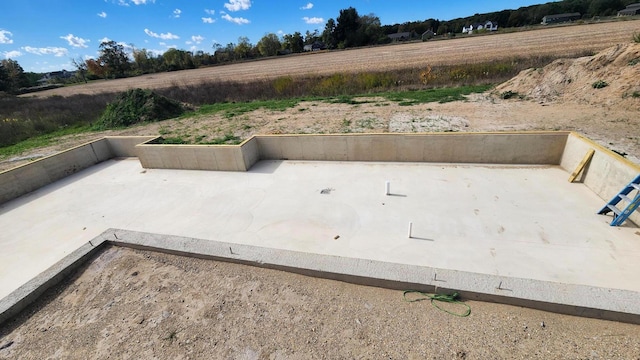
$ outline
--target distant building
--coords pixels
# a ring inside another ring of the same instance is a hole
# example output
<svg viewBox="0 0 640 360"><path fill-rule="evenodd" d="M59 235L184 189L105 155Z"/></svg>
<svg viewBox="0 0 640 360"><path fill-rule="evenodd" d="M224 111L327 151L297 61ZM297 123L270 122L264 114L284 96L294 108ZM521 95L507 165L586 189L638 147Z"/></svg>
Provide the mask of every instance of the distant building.
<svg viewBox="0 0 640 360"><path fill-rule="evenodd" d="M318 51L326 49L326 48L325 44L319 41L316 41L312 44L304 45L303 50L303 51L307 52L308 51Z"/></svg>
<svg viewBox="0 0 640 360"><path fill-rule="evenodd" d="M487 21L483 23L475 23L468 26L463 27L462 33L466 33L471 34L475 31L481 30L492 31L497 31L498 29L498 23L493 21Z"/></svg>
<svg viewBox="0 0 640 360"><path fill-rule="evenodd" d="M581 14L579 13L565 13L567 14L562 14L548 15L544 16L541 24L545 25L549 24L569 22L581 19Z"/></svg>
<svg viewBox="0 0 640 360"><path fill-rule="evenodd" d="M433 31L434 30L427 30L421 35L421 39L424 41L428 40L432 38L436 35Z"/></svg>
<svg viewBox="0 0 640 360"><path fill-rule="evenodd" d="M639 15L640 13L640 3L634 3L636 4L631 4L626 7L625 9L621 10L618 12L618 16L630 16Z"/></svg>
<svg viewBox="0 0 640 360"><path fill-rule="evenodd" d="M62 80L72 78L76 76L76 71L69 71L63 70L61 71L57 71L44 74L43 77L37 82L41 85L49 83L56 80Z"/></svg>
<svg viewBox="0 0 640 360"><path fill-rule="evenodd" d="M387 35L391 41L404 41L411 40L413 37L413 32L404 32L400 33L392 34Z"/></svg>

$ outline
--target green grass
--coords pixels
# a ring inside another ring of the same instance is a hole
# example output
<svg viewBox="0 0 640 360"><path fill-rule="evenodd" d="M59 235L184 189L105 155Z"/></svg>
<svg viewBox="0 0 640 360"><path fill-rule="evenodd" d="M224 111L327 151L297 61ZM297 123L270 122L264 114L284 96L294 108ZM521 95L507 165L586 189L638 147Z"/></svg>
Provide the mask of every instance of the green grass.
<svg viewBox="0 0 640 360"><path fill-rule="evenodd" d="M376 94L376 96L380 96L397 103L402 106L409 106L424 103L437 102L442 103L465 100L465 96L474 93L480 93L489 90L493 85L472 85L453 88L447 88L423 90L403 92L391 92Z"/></svg>
<svg viewBox="0 0 640 360"><path fill-rule="evenodd" d="M199 115L211 115L221 113L227 118L231 118L260 109L263 109L275 111L284 111L297 105L302 99L296 99L272 100L265 100L246 102L226 102L200 106L196 111L184 114L181 118L186 118Z"/></svg>
<svg viewBox="0 0 640 360"><path fill-rule="evenodd" d="M20 142L16 144L4 147L0 147L0 159L5 159L11 156L16 155L35 148L45 147L53 144L57 142L59 137L89 132L92 130L90 126L79 126L67 128L47 134L34 137Z"/></svg>

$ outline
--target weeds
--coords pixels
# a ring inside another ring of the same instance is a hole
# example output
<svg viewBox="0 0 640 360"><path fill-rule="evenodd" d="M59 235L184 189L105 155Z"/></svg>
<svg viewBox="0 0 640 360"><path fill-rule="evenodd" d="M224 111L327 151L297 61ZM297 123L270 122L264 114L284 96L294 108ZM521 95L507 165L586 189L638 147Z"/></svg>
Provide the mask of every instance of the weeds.
<svg viewBox="0 0 640 360"><path fill-rule="evenodd" d="M125 127L142 122L146 122L157 121L175 117L181 115L184 111L182 105L175 101L157 94L151 90L133 89L119 95L114 102L108 104L104 112L96 124L97 130Z"/></svg>
<svg viewBox="0 0 640 360"><path fill-rule="evenodd" d="M633 42L638 43L640 43L640 32L634 32L632 36L632 38Z"/></svg>
<svg viewBox="0 0 640 360"><path fill-rule="evenodd" d="M602 80L598 80L592 84L592 87L595 89L601 89L606 87L609 85L606 81Z"/></svg>

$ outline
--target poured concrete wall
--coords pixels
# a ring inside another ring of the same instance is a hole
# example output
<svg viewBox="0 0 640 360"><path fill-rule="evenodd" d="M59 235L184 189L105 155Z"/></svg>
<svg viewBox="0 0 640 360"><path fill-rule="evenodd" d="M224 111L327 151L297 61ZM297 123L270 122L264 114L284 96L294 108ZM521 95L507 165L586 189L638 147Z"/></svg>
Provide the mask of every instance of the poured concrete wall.
<svg viewBox="0 0 640 360"><path fill-rule="evenodd" d="M176 145L154 144L150 141L136 146L136 152L144 168L152 168L227 171L248 171L258 160L356 161L401 162L485 163L500 164L547 164L556 165L560 163L568 134L567 132L533 132L529 133L476 133L454 134L369 134L311 135L289 135L255 136L238 146L216 145Z"/></svg>
<svg viewBox="0 0 640 360"><path fill-rule="evenodd" d="M254 164L260 161L260 151L259 147L258 142L254 136L244 142L240 145L242 150L244 165L246 170L250 169Z"/></svg>
<svg viewBox="0 0 640 360"><path fill-rule="evenodd" d="M0 173L0 204L28 193L84 169L113 157L107 139L100 139L35 161Z"/></svg>
<svg viewBox="0 0 640 360"><path fill-rule="evenodd" d="M358 161L476 163L509 164L560 164L568 133L564 132L541 132L539 133L476 133L454 134L387 134L311 135L291 135L257 136L261 160L283 160Z"/></svg>
<svg viewBox="0 0 640 360"><path fill-rule="evenodd" d="M136 151L143 168L154 168L219 171L247 171L248 167L245 163L245 159L242 146L228 145L176 145L152 144L145 143L136 146Z"/></svg>
<svg viewBox="0 0 640 360"><path fill-rule="evenodd" d="M591 149L595 150L593 157L589 164L587 165L578 179L582 182L595 193L603 199L603 206L617 194L625 186L640 173L640 166L631 162L615 153L575 133L571 133L568 138L566 146L562 157L561 166L570 173L574 171L585 155ZM640 225L640 213L637 211L628 218L635 223ZM617 208L622 208L627 203L621 202ZM593 209L596 212L600 209Z"/></svg>
<svg viewBox="0 0 640 360"><path fill-rule="evenodd" d="M141 143L149 141L158 138L154 136L110 136L106 138L113 157L137 157L136 146Z"/></svg>

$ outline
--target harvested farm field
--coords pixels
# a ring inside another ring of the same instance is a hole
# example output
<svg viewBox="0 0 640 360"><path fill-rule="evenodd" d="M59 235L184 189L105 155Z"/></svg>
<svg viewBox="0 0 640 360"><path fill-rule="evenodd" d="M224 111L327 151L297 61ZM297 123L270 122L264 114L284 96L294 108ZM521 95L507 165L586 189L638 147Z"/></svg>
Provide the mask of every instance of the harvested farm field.
<svg viewBox="0 0 640 360"><path fill-rule="evenodd" d="M283 76L324 75L342 72L380 71L431 66L476 63L520 57L534 57L538 56L569 57L598 52L613 45L631 41L633 33L640 30L640 20L623 21L542 28L536 30L465 37L447 40L422 42L339 51L312 53L191 70L145 75L132 78L93 82L89 84L49 90L25 96L39 96L87 94L124 91L131 88L163 88L195 84L214 81L246 81L260 79L271 79Z"/></svg>

